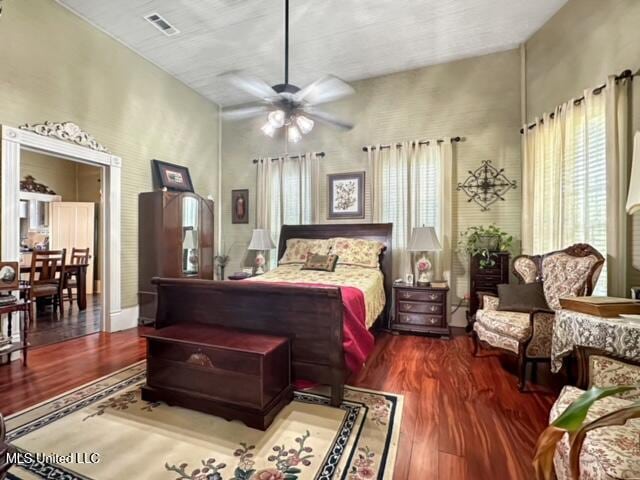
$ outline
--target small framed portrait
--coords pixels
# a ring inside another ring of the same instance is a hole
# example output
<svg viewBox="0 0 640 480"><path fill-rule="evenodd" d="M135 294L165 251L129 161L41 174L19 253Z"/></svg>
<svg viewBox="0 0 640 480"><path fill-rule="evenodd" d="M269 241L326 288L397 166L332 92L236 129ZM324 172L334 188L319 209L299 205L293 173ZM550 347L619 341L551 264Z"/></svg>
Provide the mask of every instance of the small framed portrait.
<svg viewBox="0 0 640 480"><path fill-rule="evenodd" d="M240 189L238 190L232 190L232 197L231 201L232 211L232 224L245 224L249 223L249 189Z"/></svg>
<svg viewBox="0 0 640 480"><path fill-rule="evenodd" d="M19 283L19 266L18 262L0 262L0 290L5 290L18 289Z"/></svg>
<svg viewBox="0 0 640 480"><path fill-rule="evenodd" d="M365 217L364 206L365 171L352 173L334 174L328 174L328 219L361 219Z"/></svg>
<svg viewBox="0 0 640 480"><path fill-rule="evenodd" d="M165 188L169 190L193 192L194 191L188 168L180 165L177 165L154 159L152 161L155 183L157 188Z"/></svg>

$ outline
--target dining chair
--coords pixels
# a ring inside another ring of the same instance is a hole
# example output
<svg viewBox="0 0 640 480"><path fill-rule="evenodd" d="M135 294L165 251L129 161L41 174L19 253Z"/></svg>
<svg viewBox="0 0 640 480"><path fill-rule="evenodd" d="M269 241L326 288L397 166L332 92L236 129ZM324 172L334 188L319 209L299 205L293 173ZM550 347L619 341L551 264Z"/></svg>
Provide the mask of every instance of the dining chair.
<svg viewBox="0 0 640 480"><path fill-rule="evenodd" d="M70 258L69 265L88 264L91 258L90 252L90 248L81 249L73 247ZM73 289L78 287L77 271L67 271L65 277L65 287L67 291L67 296L71 307L73 304L72 288Z"/></svg>
<svg viewBox="0 0 640 480"><path fill-rule="evenodd" d="M65 274L66 249L61 250L33 251L31 261L31 267L29 275L29 295L32 302L32 309L38 298L49 297L53 299L54 313L57 305L61 315L64 314L64 307L62 299ZM32 311L32 318L35 318L35 312Z"/></svg>

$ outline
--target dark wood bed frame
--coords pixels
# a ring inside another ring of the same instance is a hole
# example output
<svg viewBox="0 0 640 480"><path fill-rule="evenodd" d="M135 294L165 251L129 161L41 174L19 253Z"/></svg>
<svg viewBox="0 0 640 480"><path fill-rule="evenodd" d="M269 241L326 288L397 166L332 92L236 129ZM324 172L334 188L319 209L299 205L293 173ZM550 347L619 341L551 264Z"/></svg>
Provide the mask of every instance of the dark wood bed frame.
<svg viewBox="0 0 640 480"><path fill-rule="evenodd" d="M348 373L345 368L343 345L343 308L340 289L336 287L318 288L256 282L220 281L189 279L154 278L153 283L157 286L158 304L155 327L159 328L182 322L198 322L290 337L292 341L292 373L294 377L331 386L331 405L337 406L342 402L344 385ZM326 238L337 237L360 238L381 241L386 246L380 257L381 269L384 275L384 286L387 302L377 324L388 325L392 286L392 224L325 224L321 225L286 225L282 227L278 250L278 260L283 256L287 240L293 238Z"/></svg>

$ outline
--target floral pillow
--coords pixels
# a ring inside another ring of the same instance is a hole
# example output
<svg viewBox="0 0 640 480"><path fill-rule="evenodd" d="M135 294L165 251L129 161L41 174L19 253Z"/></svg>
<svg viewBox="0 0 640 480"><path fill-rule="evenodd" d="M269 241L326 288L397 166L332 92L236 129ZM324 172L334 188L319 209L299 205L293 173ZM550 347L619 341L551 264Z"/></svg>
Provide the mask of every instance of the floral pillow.
<svg viewBox="0 0 640 480"><path fill-rule="evenodd" d="M319 255L329 255L330 243L328 239L307 239L293 238L287 240L285 253L278 264L289 264L306 263L308 253L313 253Z"/></svg>
<svg viewBox="0 0 640 480"><path fill-rule="evenodd" d="M384 248L384 244L378 241L353 238L336 237L331 239L331 253L338 255L338 264L344 264L353 265L371 268L379 268L379 256Z"/></svg>

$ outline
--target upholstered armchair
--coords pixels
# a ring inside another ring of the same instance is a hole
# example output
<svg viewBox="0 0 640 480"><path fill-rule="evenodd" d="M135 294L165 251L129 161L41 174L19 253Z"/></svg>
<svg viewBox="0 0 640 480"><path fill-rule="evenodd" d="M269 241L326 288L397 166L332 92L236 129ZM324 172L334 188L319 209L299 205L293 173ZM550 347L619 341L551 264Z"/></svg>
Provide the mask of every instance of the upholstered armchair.
<svg viewBox="0 0 640 480"><path fill-rule="evenodd" d="M500 349L518 358L518 388L524 391L526 366L528 361L532 362L549 361L555 312L561 309L559 298L569 296L580 296L591 295L603 266L604 258L595 248L585 244L575 244L563 250L535 256L522 255L515 258L513 262L513 273L521 283L542 282L544 295L550 309L540 309L525 313L499 310L499 298L493 293L480 293L480 308L476 313L473 329L474 355L478 354L479 346L484 345Z"/></svg>
<svg viewBox="0 0 640 480"><path fill-rule="evenodd" d="M621 425L602 427L589 432L580 450L579 462L580 468L580 478L595 480L637 479L640 471L640 453L638 449L638 438L640 438L640 419L632 419ZM588 388L640 384L640 362L629 360L604 351L585 347L576 347L576 355L578 367L578 387L565 386L550 411L550 422L554 421L558 416ZM640 394L636 389L599 400L592 405L584 422L590 422L629 405L640 400ZM572 480L569 457L570 441L566 433L556 447L554 458L554 469L557 480Z"/></svg>

